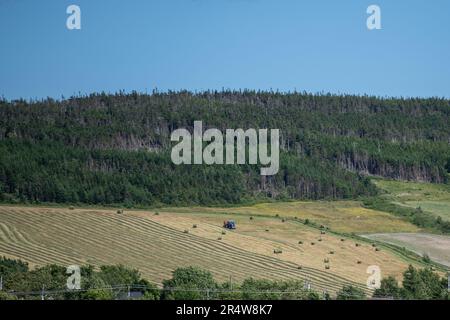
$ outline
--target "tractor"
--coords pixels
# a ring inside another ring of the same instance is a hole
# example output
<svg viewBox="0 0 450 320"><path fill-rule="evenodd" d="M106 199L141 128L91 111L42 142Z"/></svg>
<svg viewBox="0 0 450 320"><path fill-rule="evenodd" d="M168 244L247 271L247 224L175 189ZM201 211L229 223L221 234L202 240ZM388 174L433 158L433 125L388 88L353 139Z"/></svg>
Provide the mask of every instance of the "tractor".
<svg viewBox="0 0 450 320"><path fill-rule="evenodd" d="M226 220L225 222L224 220L223 226L224 228L229 229L236 229L236 224L234 220Z"/></svg>

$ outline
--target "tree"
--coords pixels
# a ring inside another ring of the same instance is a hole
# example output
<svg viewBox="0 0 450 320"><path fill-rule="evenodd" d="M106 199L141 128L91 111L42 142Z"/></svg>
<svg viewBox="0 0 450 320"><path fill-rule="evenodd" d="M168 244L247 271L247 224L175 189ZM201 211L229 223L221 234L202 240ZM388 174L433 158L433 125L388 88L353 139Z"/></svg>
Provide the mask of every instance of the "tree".
<svg viewBox="0 0 450 320"><path fill-rule="evenodd" d="M112 300L114 296L111 290L105 289L90 289L84 293L82 297L86 300Z"/></svg>
<svg viewBox="0 0 450 320"><path fill-rule="evenodd" d="M355 287L351 285L344 285L342 289L337 293L337 300L362 300L366 298L366 296L363 290Z"/></svg>
<svg viewBox="0 0 450 320"><path fill-rule="evenodd" d="M373 295L374 297L379 298L388 298L399 299L401 296L401 291L397 281L393 276L388 276L390 277L381 280L381 284L379 289L376 289Z"/></svg>
<svg viewBox="0 0 450 320"><path fill-rule="evenodd" d="M214 291L218 288L218 285L210 272L196 267L188 267L186 268L179 268L174 271L171 279L163 281L163 294L162 299L171 300L199 300L203 299L214 298L216 294Z"/></svg>

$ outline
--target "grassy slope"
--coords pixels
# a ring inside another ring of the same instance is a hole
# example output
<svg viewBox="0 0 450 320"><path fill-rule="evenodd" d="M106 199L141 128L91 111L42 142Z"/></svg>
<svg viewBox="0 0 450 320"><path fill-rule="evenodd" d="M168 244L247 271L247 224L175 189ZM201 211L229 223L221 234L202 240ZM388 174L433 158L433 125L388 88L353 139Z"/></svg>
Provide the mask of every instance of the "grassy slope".
<svg viewBox="0 0 450 320"><path fill-rule="evenodd" d="M127 211L122 215L110 210L14 207L0 206L0 254L22 259L36 265L55 263L65 265L89 263L95 265L120 263L138 268L149 280L158 282L170 276L171 271L180 266L195 265L209 269L221 281L227 280L231 274L236 282L250 276L277 279L308 279L316 289L334 292L346 282L356 282L363 288L367 277L366 270L369 265L379 265L384 275L392 275L399 277L410 261L385 249L378 251L366 242L357 247L351 238L341 241L342 237L331 233L321 234L319 230L291 220L285 221L272 217L255 217L252 221L246 215L235 215L238 225L237 231L228 231L223 236L221 224L230 215L216 212L198 212L194 214L162 212L158 216L146 211ZM282 254L275 254L274 249L282 249ZM330 265L330 269L325 269L326 264ZM323 261L329 259L328 264Z"/></svg>
<svg viewBox="0 0 450 320"><path fill-rule="evenodd" d="M360 202L356 201L329 201L297 202L269 203L264 203L251 206L231 208L206 208L202 207L186 208L175 208L163 209L163 211L168 211L188 213L222 213L274 217L274 216L304 219L308 219L316 224L326 226L330 228L334 231L346 233L409 232L416 232L420 229L408 222L384 212L363 208Z"/></svg>
<svg viewBox="0 0 450 320"><path fill-rule="evenodd" d="M433 215L440 216L445 220L450 221L450 185L414 182L410 182L387 180L375 179L374 182L378 187L386 192L385 197L395 203L401 205L413 208L419 207L424 211Z"/></svg>

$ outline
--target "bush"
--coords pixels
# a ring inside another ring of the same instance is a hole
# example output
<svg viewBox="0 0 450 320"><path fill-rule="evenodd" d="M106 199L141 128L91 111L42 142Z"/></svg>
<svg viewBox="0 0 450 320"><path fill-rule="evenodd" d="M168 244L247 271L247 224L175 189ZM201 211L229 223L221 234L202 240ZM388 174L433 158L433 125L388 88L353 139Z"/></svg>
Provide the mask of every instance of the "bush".
<svg viewBox="0 0 450 320"><path fill-rule="evenodd" d="M431 260L428 254L424 253L422 257L422 260L423 262L428 264L431 263Z"/></svg>
<svg viewBox="0 0 450 320"><path fill-rule="evenodd" d="M196 267L189 267L185 268L179 268L174 271L171 279L163 281L163 287L164 289L162 299L171 300L196 300L205 299L209 296L212 299L216 297L214 291L218 286L210 272ZM172 289L177 287L177 290Z"/></svg>
<svg viewBox="0 0 450 320"><path fill-rule="evenodd" d="M337 300L362 300L366 298L364 291L351 285L344 285L342 289L337 293Z"/></svg>
<svg viewBox="0 0 450 320"><path fill-rule="evenodd" d="M9 294L5 292L0 291L0 301L11 300L17 300L17 297L13 295Z"/></svg>
<svg viewBox="0 0 450 320"><path fill-rule="evenodd" d="M380 288L376 289L374 292L373 296L377 298L388 298L399 299L401 294L400 291L401 291L397 281L394 277L390 276L389 277L381 280Z"/></svg>

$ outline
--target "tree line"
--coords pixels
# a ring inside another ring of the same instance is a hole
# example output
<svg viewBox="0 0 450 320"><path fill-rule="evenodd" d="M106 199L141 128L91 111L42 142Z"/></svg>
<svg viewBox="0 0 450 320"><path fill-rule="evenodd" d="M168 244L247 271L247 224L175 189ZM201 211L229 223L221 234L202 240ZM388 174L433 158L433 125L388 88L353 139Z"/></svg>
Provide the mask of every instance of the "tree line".
<svg viewBox="0 0 450 320"><path fill-rule="evenodd" d="M67 290L67 279L66 268L56 265L48 265L30 270L25 262L2 257L0 261L0 274L3 280L3 287L0 293L0 300L31 299L95 300L132 299L157 300L204 300L208 299L227 300L316 300L324 299L353 300L367 299L366 293L359 288L349 285L345 285L335 295L325 292L318 292L307 287L302 280L273 280L248 278L240 283L235 283L228 281L221 283L217 282L209 271L196 267L185 267L174 270L170 279L162 280L162 289L141 277L138 270L128 268L122 265L104 266L97 268L90 266L81 266L81 290ZM433 299L446 300L450 298L447 288L447 278L442 278L429 268L419 269L410 266L403 274L402 286L392 277L382 279L380 288L374 291L373 298L394 299Z"/></svg>

